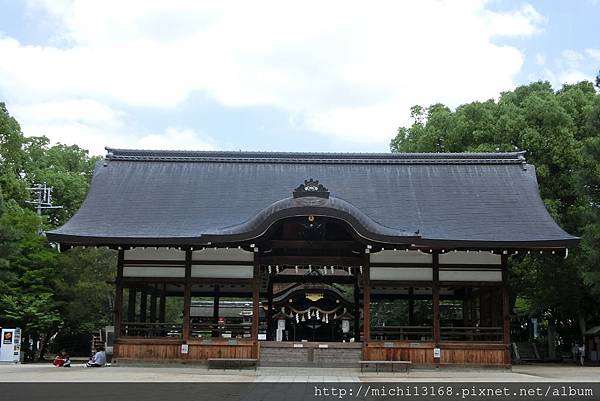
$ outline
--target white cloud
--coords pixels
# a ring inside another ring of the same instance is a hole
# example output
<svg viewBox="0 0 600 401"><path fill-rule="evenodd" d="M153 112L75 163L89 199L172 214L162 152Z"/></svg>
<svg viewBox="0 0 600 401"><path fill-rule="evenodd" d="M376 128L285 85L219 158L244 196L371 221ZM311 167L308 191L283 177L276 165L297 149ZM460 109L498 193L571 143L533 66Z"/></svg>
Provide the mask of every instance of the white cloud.
<svg viewBox="0 0 600 401"><path fill-rule="evenodd" d="M572 49L566 49L561 52L559 57L553 60L552 66L547 65L543 72L543 77L547 80L556 88L560 87L564 84L573 84L585 80L594 82L595 75L598 71L598 61L600 61L600 49L589 48L582 51L576 51Z"/></svg>
<svg viewBox="0 0 600 401"><path fill-rule="evenodd" d="M164 133L158 134L151 134L144 136L137 140L137 148L144 149L155 149L178 150L183 150L179 144L183 143L187 144L185 149L196 150L215 150L214 146L207 141L200 135L191 129L180 129L172 127L168 127Z"/></svg>
<svg viewBox="0 0 600 401"><path fill-rule="evenodd" d="M407 123L410 106L417 103L443 102L452 105L475 99L487 99L514 86L513 78L522 66L522 55L515 47L497 45L498 36L530 36L540 31L545 20L531 5L509 12L489 11L485 0L451 1L434 0L357 2L350 1L256 2L167 1L77 0L70 1L30 0L30 4L61 28L53 39L64 46L25 46L11 38L0 38L0 94L23 110L23 126L53 133L57 123L52 107L63 109L65 127L88 127L76 139L108 129L107 138L124 116L117 108L141 106L173 110L193 92L200 91L225 106L270 105L302 117L305 125L321 133L352 141L387 143L398 125ZM150 134L138 133L135 138L123 141L133 146L141 136L150 144L163 142ZM186 139L170 136L176 147L187 147ZM79 110L69 117L69 104Z"/></svg>
<svg viewBox="0 0 600 401"><path fill-rule="evenodd" d="M589 48L585 50L586 55L596 61L600 61L600 49L597 49Z"/></svg>

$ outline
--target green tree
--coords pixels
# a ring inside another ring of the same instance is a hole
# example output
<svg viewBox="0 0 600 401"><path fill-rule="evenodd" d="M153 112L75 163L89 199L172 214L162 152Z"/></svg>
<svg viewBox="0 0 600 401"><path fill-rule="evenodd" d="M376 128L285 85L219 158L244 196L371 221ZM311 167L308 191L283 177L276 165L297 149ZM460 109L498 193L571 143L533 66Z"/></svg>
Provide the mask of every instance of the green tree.
<svg viewBox="0 0 600 401"><path fill-rule="evenodd" d="M567 85L556 91L546 82L535 82L501 94L499 99L460 105L454 111L440 103L428 107L416 106L411 109L413 124L409 127L401 127L390 145L393 152L482 152L526 150L528 161L535 165L541 195L549 212L564 229L583 238L581 249L572 250L568 260L540 255L511 257L511 284L518 311L524 314L544 316L560 327L562 323L571 321L583 331L586 321L599 318L592 296L600 291L600 273L598 269L600 258L600 215L598 210L600 190L600 100L590 82Z"/></svg>
<svg viewBox="0 0 600 401"><path fill-rule="evenodd" d="M0 104L0 292L0 325L19 325L23 330L25 341L29 337L36 341L42 338L42 356L48 339L57 333L88 334L110 322L112 307L112 289L108 283L114 276L114 256L111 251L92 249L78 249L61 255L39 233L41 228L50 229L65 223L79 207L87 192L97 157L90 157L87 151L73 145L51 144L46 137L25 137L21 132L17 121L9 115L4 104ZM27 188L40 183L45 183L54 188L54 202L65 207L44 214L41 219L26 201L31 196Z"/></svg>

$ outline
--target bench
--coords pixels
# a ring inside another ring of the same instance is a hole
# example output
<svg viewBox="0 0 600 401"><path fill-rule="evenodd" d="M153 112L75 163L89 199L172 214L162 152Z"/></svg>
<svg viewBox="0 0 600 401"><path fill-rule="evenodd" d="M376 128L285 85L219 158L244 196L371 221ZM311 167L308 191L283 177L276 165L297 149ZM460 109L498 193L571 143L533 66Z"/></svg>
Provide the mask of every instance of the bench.
<svg viewBox="0 0 600 401"><path fill-rule="evenodd" d="M224 369L231 368L235 367L241 370L244 367L252 367L256 370L258 360L250 358L210 358L207 360L208 364L208 368L215 367L220 367Z"/></svg>
<svg viewBox="0 0 600 401"><path fill-rule="evenodd" d="M366 361L363 360L359 361L361 368L361 372L363 372L365 367L367 367L374 364L376 372L379 372L379 366L383 365L384 366L391 366L392 372L395 372L394 367L396 366L400 366L402 371L408 372L412 365L412 361L391 361L387 360L383 361Z"/></svg>

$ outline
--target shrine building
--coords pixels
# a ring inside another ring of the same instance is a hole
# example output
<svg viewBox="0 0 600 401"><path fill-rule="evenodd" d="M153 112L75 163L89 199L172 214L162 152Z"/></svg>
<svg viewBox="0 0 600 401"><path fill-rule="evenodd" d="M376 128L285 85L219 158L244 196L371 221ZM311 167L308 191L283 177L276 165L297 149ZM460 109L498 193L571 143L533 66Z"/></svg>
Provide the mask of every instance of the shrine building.
<svg viewBox="0 0 600 401"><path fill-rule="evenodd" d="M108 247L117 251L114 327L115 332L114 359L118 361L169 361L202 362L219 358L256 360L260 366L358 366L358 361L408 361L421 366L465 365L510 366L510 307L508 287L508 260L511 255L542 252L564 259L580 240L562 230L550 216L539 194L535 168L526 161L524 153L369 154L159 151L108 149L106 157L97 164L88 195L77 213L63 226L46 234L63 252L73 247Z"/></svg>

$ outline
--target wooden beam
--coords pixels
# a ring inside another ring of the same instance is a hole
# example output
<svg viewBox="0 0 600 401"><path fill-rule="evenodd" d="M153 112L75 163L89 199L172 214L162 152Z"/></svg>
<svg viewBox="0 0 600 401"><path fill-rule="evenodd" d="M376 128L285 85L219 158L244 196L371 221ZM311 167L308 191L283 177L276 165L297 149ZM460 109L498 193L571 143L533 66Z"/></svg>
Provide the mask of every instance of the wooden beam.
<svg viewBox="0 0 600 401"><path fill-rule="evenodd" d="M306 266L310 264L319 266L326 265L358 266L362 264L363 259L359 256L354 257L350 256L336 257L338 256L261 256L261 264L282 265L293 265Z"/></svg>
<svg viewBox="0 0 600 401"><path fill-rule="evenodd" d="M159 322L160 322L164 323L166 319L166 285L164 282L162 285L162 290L160 296L159 318Z"/></svg>
<svg viewBox="0 0 600 401"><path fill-rule="evenodd" d="M180 261L176 260L130 260L132 259L123 261L125 266L148 266L171 267L180 267L180 268L185 266L185 260ZM239 261L235 260L231 261L223 260L193 260L191 265L228 265L251 266L253 262L249 261Z"/></svg>
<svg viewBox="0 0 600 401"><path fill-rule="evenodd" d="M260 320L259 314L260 292L260 268L261 258L259 253L257 249L254 253L253 283L253 287L252 298L253 304L251 336L252 340L258 343L259 320Z"/></svg>
<svg viewBox="0 0 600 401"><path fill-rule="evenodd" d="M369 254L367 253L363 259L363 338L363 342L368 342L370 339L370 292L370 281Z"/></svg>
<svg viewBox="0 0 600 401"><path fill-rule="evenodd" d="M186 250L184 294L182 335L184 342L188 342L190 338L190 318L191 296L191 272L192 250Z"/></svg>
<svg viewBox="0 0 600 401"><path fill-rule="evenodd" d="M407 287L405 288L413 287L420 288L433 286L433 281L398 280L374 280L370 282L373 288L378 287ZM442 287L465 288L490 287L501 287L502 285L501 281L496 282L474 281L439 281L439 286Z"/></svg>
<svg viewBox="0 0 600 401"><path fill-rule="evenodd" d="M124 277L123 280L126 283L143 283L147 284L151 283L183 284L188 281L192 284L207 284L211 285L218 284L252 284L252 278L194 278L190 277L189 279L184 278L158 277Z"/></svg>
<svg viewBox="0 0 600 401"><path fill-rule="evenodd" d="M136 297L137 288L135 287L130 287L132 286L128 287L128 317L127 317L129 322L135 322L136 320L136 301L137 295Z"/></svg>
<svg viewBox="0 0 600 401"><path fill-rule="evenodd" d="M505 354L504 358L507 365L511 363L510 344L511 341L510 336L510 305L509 301L508 280L508 255L502 254L502 288L501 292L502 296L502 305L503 327L503 342L506 347Z"/></svg>
<svg viewBox="0 0 600 401"><path fill-rule="evenodd" d="M114 319L113 321L114 329L114 333L115 339L119 338L121 333L121 328L123 308L123 264L124 250L118 250L117 265L116 285L115 292Z"/></svg>
<svg viewBox="0 0 600 401"><path fill-rule="evenodd" d="M352 276L347 275L345 276L323 275L283 275L279 274L272 277L273 282L282 283L322 283L327 284L340 283L353 284L356 279Z"/></svg>
<svg viewBox="0 0 600 401"><path fill-rule="evenodd" d="M412 326L414 325L414 289L413 287L409 287L408 292L408 315L409 325Z"/></svg>
<svg viewBox="0 0 600 401"><path fill-rule="evenodd" d="M432 255L433 277L432 287L433 319L433 336L434 342L438 347L441 340L440 323L439 292L439 253L435 252Z"/></svg>
<svg viewBox="0 0 600 401"><path fill-rule="evenodd" d="M260 243L261 249L299 249L306 250L304 249L319 250L331 250L335 251L344 250L358 250L362 248L362 244L355 241L329 241L325 240L321 241L293 240L271 240Z"/></svg>
<svg viewBox="0 0 600 401"><path fill-rule="evenodd" d="M157 298L156 291L153 291L150 295L150 317L149 321L152 323L155 323L157 318Z"/></svg>
<svg viewBox="0 0 600 401"><path fill-rule="evenodd" d="M412 295L406 294L391 294L375 293L371 285L371 301L380 300L406 300L410 301L411 299L415 301L418 300L425 300L432 301L432 294L416 294ZM463 296L459 294L452 295L440 295L440 300L462 300Z"/></svg>
<svg viewBox="0 0 600 401"><path fill-rule="evenodd" d="M147 298L148 294L145 288L142 288L140 292L140 322L146 322L147 316Z"/></svg>
<svg viewBox="0 0 600 401"><path fill-rule="evenodd" d="M268 282L267 298L268 302L267 311L267 340L272 342L273 338L272 332L273 328L272 315L273 317L273 282L272 277L270 274Z"/></svg>
<svg viewBox="0 0 600 401"><path fill-rule="evenodd" d="M218 324L219 316L219 311L220 293L220 289L219 285L215 285L214 287L213 302L213 324L217 325ZM212 336L213 337L219 337L219 332L217 331L213 331Z"/></svg>
<svg viewBox="0 0 600 401"><path fill-rule="evenodd" d="M357 273L354 278L354 335L355 341L358 342L360 341L360 292L359 277Z"/></svg>

